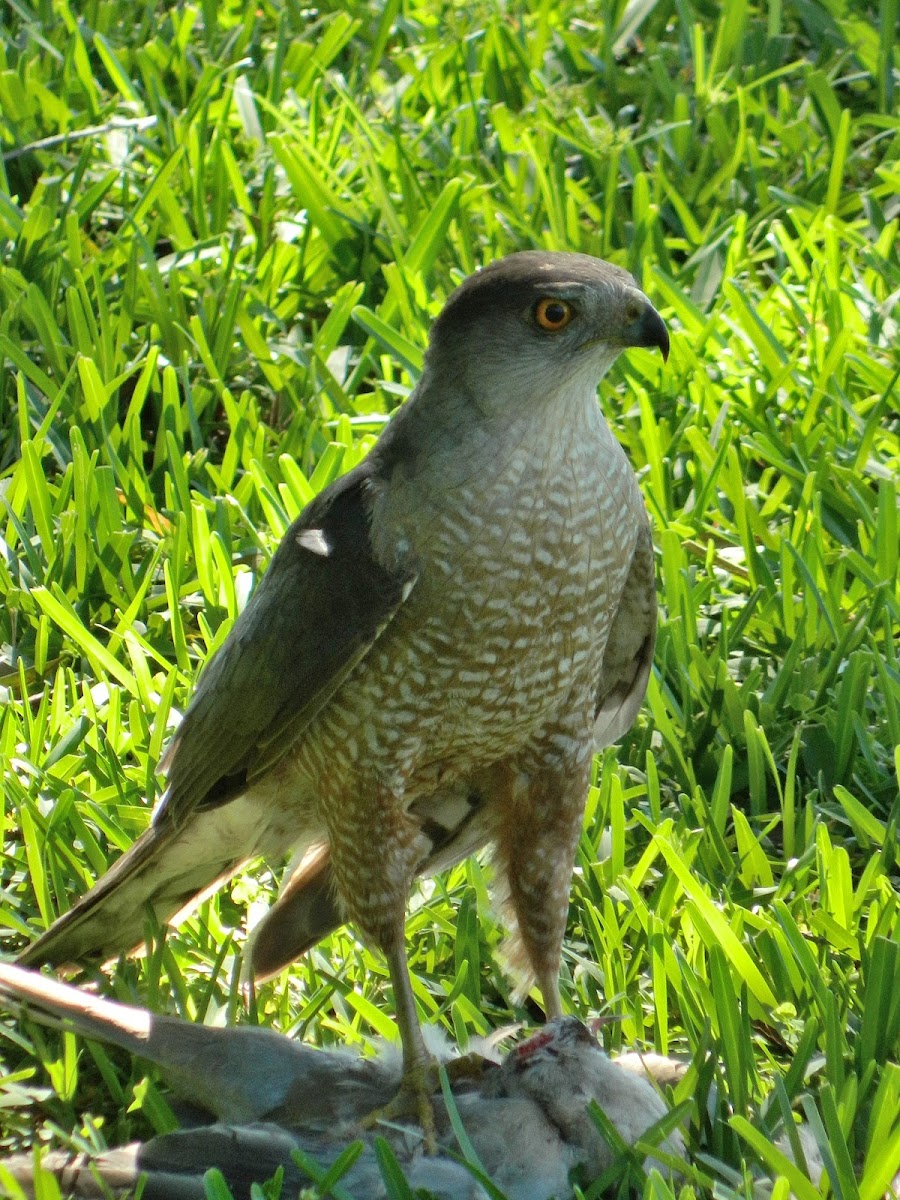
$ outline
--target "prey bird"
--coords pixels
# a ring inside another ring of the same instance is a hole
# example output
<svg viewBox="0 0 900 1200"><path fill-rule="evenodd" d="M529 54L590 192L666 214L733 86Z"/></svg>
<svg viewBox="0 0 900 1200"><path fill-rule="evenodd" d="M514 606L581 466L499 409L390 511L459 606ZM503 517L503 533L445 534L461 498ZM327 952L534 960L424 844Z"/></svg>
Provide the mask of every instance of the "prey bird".
<svg viewBox="0 0 900 1200"><path fill-rule="evenodd" d="M204 1196L203 1176L211 1166L222 1170L235 1197L251 1196L251 1185L286 1169L282 1195L295 1195L310 1181L292 1162L292 1151L300 1149L328 1167L359 1137L364 1147L349 1174L340 1176L344 1192L370 1200L387 1195L374 1151L374 1133L359 1125L373 1106L387 1102L397 1087L401 1066L391 1046L374 1058L345 1050L323 1050L257 1026L211 1027L107 1000L0 961L0 1005L31 1019L122 1047L132 1055L156 1064L175 1095L190 1103L192 1126L156 1139L89 1158L65 1152L44 1156L43 1165L57 1174L67 1196L133 1195L140 1174L145 1173L144 1200ZM673 1060L632 1054L610 1060L589 1030L572 1016L557 1019L507 1053L501 1065L485 1058L480 1074L453 1081L455 1110L482 1165L507 1200L560 1200L573 1194L569 1176L577 1168L592 1180L608 1168L616 1156L587 1109L598 1103L626 1144L649 1139L648 1131L669 1111L653 1083L678 1081L689 1068ZM458 1146L445 1105L437 1098L438 1157L422 1155L422 1134L414 1125L392 1124L379 1131L388 1141L410 1185L446 1200L487 1200L468 1170L449 1156ZM35 1172L32 1152L2 1162L27 1187ZM676 1167L686 1152L679 1130L656 1142ZM667 1171L663 1161L654 1156L645 1166ZM435 1046L441 1057L453 1055L454 1046Z"/></svg>
<svg viewBox="0 0 900 1200"><path fill-rule="evenodd" d="M165 923L255 857L294 854L300 865L256 936L250 955L257 974L272 973L347 919L387 958L403 1052L403 1094L415 1103L427 1128L432 1064L417 1017L405 950L405 908L411 883L490 844L509 929L509 959L525 984L537 981L549 1019L562 1015L558 973L574 857L594 753L632 725L649 678L656 622L655 572L649 523L633 470L601 414L596 386L618 355L629 347L669 349L666 325L627 271L587 255L530 251L509 256L468 277L450 297L433 326L421 379L363 462L312 500L289 530L226 641L208 664L161 764L168 784L148 830L96 885L19 957L27 965L110 958L142 942L148 906Z"/></svg>

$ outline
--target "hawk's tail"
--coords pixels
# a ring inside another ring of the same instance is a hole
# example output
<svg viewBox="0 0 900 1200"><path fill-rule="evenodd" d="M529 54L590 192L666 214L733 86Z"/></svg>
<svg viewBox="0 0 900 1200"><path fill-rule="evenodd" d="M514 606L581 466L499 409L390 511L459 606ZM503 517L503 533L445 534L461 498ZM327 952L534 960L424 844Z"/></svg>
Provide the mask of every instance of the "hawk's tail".
<svg viewBox="0 0 900 1200"><path fill-rule="evenodd" d="M57 965L90 961L104 962L135 949L146 937L149 913L160 924L175 923L231 876L254 854L259 843L259 813L242 797L223 807L194 814L180 827L165 817L147 830L110 870L42 935L17 958L23 966Z"/></svg>
<svg viewBox="0 0 900 1200"><path fill-rule="evenodd" d="M250 968L254 978L265 980L293 962L344 923L336 893L328 845L320 843L306 852L297 868L292 872L275 903L252 932L248 945Z"/></svg>

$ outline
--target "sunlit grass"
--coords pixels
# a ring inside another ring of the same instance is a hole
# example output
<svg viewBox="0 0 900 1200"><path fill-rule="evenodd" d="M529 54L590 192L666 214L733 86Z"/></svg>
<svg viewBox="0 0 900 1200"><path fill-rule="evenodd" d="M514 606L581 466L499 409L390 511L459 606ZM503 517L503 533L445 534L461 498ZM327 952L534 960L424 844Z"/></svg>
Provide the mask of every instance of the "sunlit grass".
<svg viewBox="0 0 900 1200"><path fill-rule="evenodd" d="M873 5L644 3L435 6L423 0L325 7L207 2L163 9L126 0L53 5L9 5L0 17L0 553L3 806L0 810L0 945L11 954L67 907L145 826L158 788L153 767L202 663L225 635L284 528L314 493L357 462L415 381L429 323L456 281L482 262L531 245L600 253L638 273L674 331L669 363L635 352L617 366L600 400L639 474L656 530L663 618L649 699L636 730L598 763L573 891L562 986L572 1012L617 1014L603 1032L611 1048L636 1043L695 1056L676 1098L689 1100L696 1173L684 1192L745 1195L751 1170L781 1171L772 1135L793 1108L813 1124L833 1194L875 1200L900 1162L900 951L897 753L900 737L898 550L898 164L896 0ZM259 1020L312 1040L357 1045L392 1031L386 967L344 930L248 1001L237 986L247 916L270 897L277 863L236 882L142 960L120 964L105 985L111 994L200 1020ZM164 1092L123 1056L7 1022L0 1028L0 1144L117 1142L168 1127ZM501 935L488 903L489 865L473 859L412 898L408 934L421 1012L460 1039L538 1011L514 1006L496 954Z"/></svg>

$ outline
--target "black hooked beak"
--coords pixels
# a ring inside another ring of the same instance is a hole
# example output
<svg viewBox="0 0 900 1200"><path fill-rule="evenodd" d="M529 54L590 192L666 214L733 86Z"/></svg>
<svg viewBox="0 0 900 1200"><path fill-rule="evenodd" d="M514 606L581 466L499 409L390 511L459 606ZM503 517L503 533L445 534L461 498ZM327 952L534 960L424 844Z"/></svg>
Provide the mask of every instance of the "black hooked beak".
<svg viewBox="0 0 900 1200"><path fill-rule="evenodd" d="M665 323L656 310L649 303L634 325L635 340L633 344L643 348L657 348L661 351L664 361L668 360L670 345L669 334Z"/></svg>

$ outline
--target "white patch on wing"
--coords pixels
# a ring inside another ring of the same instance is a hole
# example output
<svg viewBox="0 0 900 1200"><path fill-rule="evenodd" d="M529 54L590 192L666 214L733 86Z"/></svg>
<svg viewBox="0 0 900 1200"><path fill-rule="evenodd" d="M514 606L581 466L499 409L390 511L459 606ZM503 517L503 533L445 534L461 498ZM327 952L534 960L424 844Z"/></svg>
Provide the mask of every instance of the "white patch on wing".
<svg viewBox="0 0 900 1200"><path fill-rule="evenodd" d="M327 558L332 550L321 528L303 529L296 537L297 544L313 553Z"/></svg>

